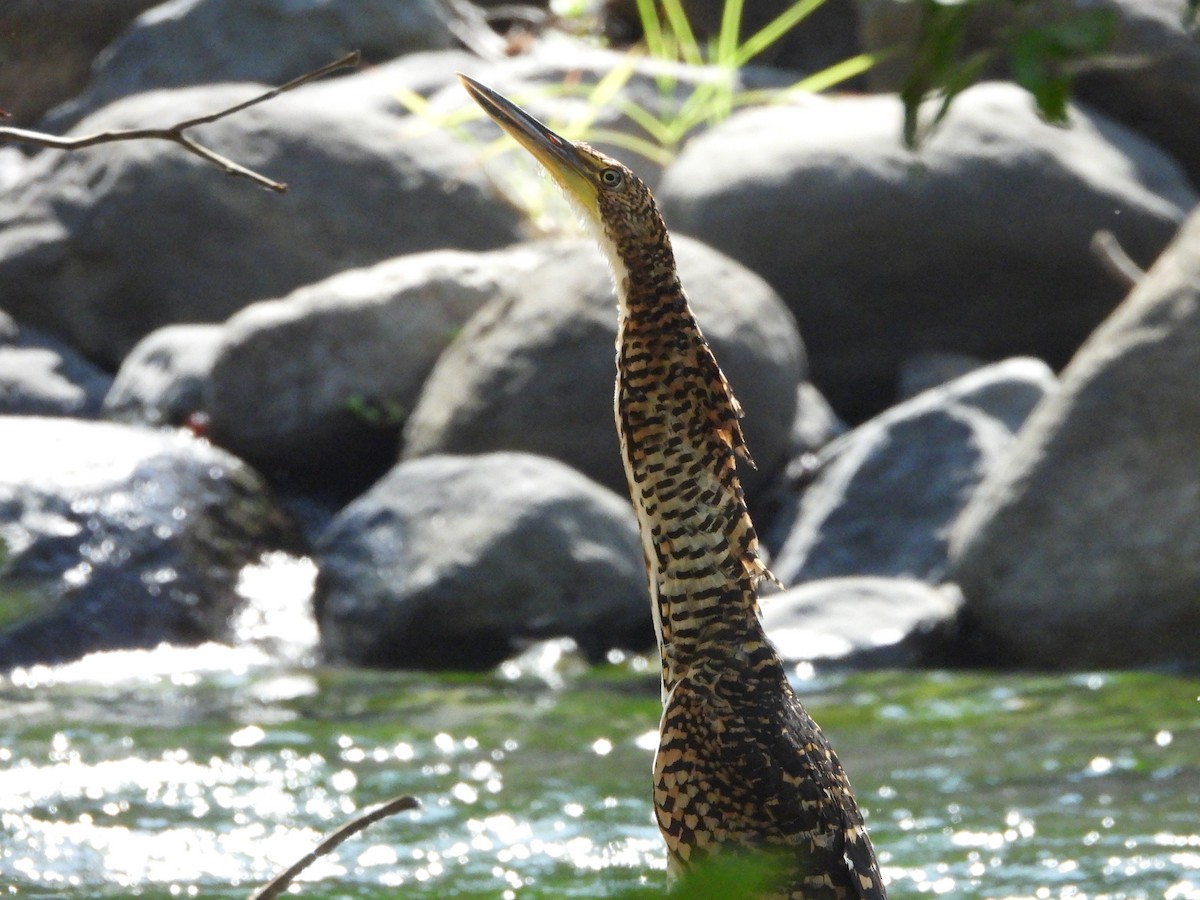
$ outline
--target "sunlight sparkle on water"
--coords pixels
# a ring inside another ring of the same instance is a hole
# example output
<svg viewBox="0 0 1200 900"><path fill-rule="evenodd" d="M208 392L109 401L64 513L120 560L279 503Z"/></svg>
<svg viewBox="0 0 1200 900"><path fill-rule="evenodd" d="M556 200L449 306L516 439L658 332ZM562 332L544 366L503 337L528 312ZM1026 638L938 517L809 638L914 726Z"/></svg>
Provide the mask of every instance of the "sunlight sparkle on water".
<svg viewBox="0 0 1200 900"><path fill-rule="evenodd" d="M542 678L365 673L262 664L264 649L212 646L195 653L167 648L93 660L0 683L9 729L0 739L0 883L30 896L82 896L121 900L137 894L243 900L252 887L301 857L358 810L401 793L419 797L422 808L373 825L303 876L355 897L382 892L487 897L594 897L661 888L665 858L648 796L648 754L658 743L656 663L642 676L614 669L558 689ZM824 676L804 688L856 781L894 898L942 897L966 900L1199 900L1200 836L1194 826L1200 741L1194 714L1195 682L1141 675L1074 676L1061 679L884 675ZM204 659L219 662L208 671L180 668Z"/></svg>

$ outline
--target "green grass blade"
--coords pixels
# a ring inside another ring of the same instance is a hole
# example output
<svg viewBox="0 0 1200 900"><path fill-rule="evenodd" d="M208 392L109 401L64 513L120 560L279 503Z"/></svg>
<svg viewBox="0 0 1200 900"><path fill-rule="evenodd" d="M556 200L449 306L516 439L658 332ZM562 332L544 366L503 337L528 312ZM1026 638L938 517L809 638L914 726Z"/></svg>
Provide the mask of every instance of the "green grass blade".
<svg viewBox="0 0 1200 900"><path fill-rule="evenodd" d="M635 70L634 56L627 54L621 65L614 67L597 82L586 95L586 107L580 116L564 127L564 134L573 139L577 139L588 132L601 110L607 106L612 105L615 98L628 82Z"/></svg>
<svg viewBox="0 0 1200 900"><path fill-rule="evenodd" d="M642 29L648 55L654 58L662 59L667 58L664 34L657 12L654 0L636 0L638 13Z"/></svg>
<svg viewBox="0 0 1200 900"><path fill-rule="evenodd" d="M636 153L657 164L664 166L671 162L675 154L672 149L657 142L644 139L620 132L607 129L596 129L588 133L588 141L597 143L603 142L609 145Z"/></svg>
<svg viewBox="0 0 1200 900"><path fill-rule="evenodd" d="M668 123L634 101L618 101L615 105L620 113L629 119L646 133L650 139L662 146L670 146L673 142L673 132Z"/></svg>
<svg viewBox="0 0 1200 900"><path fill-rule="evenodd" d="M732 70L710 70L722 77L722 83L717 84L707 80L697 83L690 94L670 121L668 125L679 141L690 129L703 122L719 120L721 107L732 110L733 80L736 73Z"/></svg>
<svg viewBox="0 0 1200 900"><path fill-rule="evenodd" d="M661 0L663 9L672 35L677 43L681 58L686 62L692 65L703 65L703 55L680 0Z"/></svg>
<svg viewBox="0 0 1200 900"><path fill-rule="evenodd" d="M722 18L718 35L714 61L717 65L726 66L734 66L737 55L741 21L743 12L743 0L725 0L722 13Z"/></svg>
<svg viewBox="0 0 1200 900"><path fill-rule="evenodd" d="M848 58L810 75L785 89L787 93L799 92L819 93L866 72L882 60L894 55L893 51L883 53L864 53Z"/></svg>

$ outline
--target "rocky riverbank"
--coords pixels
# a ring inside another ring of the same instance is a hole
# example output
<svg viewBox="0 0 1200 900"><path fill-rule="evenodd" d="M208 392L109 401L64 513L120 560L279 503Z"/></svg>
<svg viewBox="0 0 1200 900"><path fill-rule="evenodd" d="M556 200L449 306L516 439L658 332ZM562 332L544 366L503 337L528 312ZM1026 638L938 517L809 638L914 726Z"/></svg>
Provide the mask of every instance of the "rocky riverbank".
<svg viewBox="0 0 1200 900"><path fill-rule="evenodd" d="M439 130L396 99L411 91L445 124L471 106L452 73L465 70L557 123L579 117L587 102L555 85L593 84L619 64L634 67L619 96L629 104L677 104L711 72L677 65L675 93L659 91L661 67L550 32L489 61L464 51L433 3L170 2L144 11L109 2L117 39L95 59L86 84L52 78L55 53L95 54L86 41L26 42L45 57L21 88L0 78L0 105L51 131L164 125L220 108L359 46L372 66L304 87L196 131L207 146L289 185L284 196L229 177L168 142L121 142L74 152L0 150L0 669L114 648L229 639L240 571L274 550L312 556L318 568L314 604L328 661L399 668L488 668L542 637L570 636L590 658L653 645L639 541L625 495L611 415L615 307L604 261L588 238L538 236L497 187L517 160L484 153L496 132L477 120ZM915 153L901 144L901 105L886 67L865 78L867 91L744 110L692 135L669 163L596 141L640 170L658 194L698 318L743 406L755 467L742 472L752 510L787 590L765 601L767 621L786 657L863 664L1029 667L1194 666L1200 657L1200 465L1200 142L1185 131L1200 120L1200 43L1183 27L1184 4L1105 0L1119 17L1115 55L1154 63L1085 73L1066 129L1042 122L1024 91L999 79L962 92L939 129ZM861 50L874 50L909 3L829 4ZM802 45L740 75L747 88L791 83L821 54ZM637 132L628 106L612 105L595 122L614 137ZM19 2L11 15L26 35L51 27ZM1117 266L1115 244L1146 274Z"/></svg>

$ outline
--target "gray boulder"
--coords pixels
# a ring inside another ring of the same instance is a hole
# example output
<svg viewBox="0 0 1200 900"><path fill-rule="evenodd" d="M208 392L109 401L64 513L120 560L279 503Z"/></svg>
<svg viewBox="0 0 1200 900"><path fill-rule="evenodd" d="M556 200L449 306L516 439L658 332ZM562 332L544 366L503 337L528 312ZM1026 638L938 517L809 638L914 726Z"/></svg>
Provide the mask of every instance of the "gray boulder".
<svg viewBox="0 0 1200 900"><path fill-rule="evenodd" d="M167 323L221 321L253 300L279 296L338 271L409 252L446 247L481 249L512 243L518 232L518 215L493 194L473 164L471 152L445 134L406 137L393 117L311 103L296 95L285 95L198 130L195 137L239 162L291 185L282 196L230 178L169 142L125 142L72 153L42 153L27 166L25 180L0 198L0 305L19 320L59 334L90 357L113 369L140 338ZM172 122L249 98L259 89L245 84L145 93L107 107L78 126L83 131Z"/></svg>
<svg viewBox="0 0 1200 900"><path fill-rule="evenodd" d="M792 663L836 661L845 665L906 666L920 664L926 656L925 645L953 618L963 600L953 584L936 587L914 579L864 576L829 578L813 581L764 598L761 604L763 623L768 635L785 661Z"/></svg>
<svg viewBox="0 0 1200 900"><path fill-rule="evenodd" d="M1196 452L1200 436L1200 215L1194 212L1169 249L1116 312L1095 332L1063 373L1061 389L1038 409L1021 433L1006 465L989 475L954 528L950 573L966 595L961 624L978 662L1056 668L1178 664L1194 666L1200 655L1200 478Z"/></svg>
<svg viewBox="0 0 1200 900"><path fill-rule="evenodd" d="M38 333L36 329L21 328L9 317L0 311L0 415L39 415L93 418L98 414L102 400L112 381L111 376L86 360L70 347L50 336Z"/></svg>
<svg viewBox="0 0 1200 900"><path fill-rule="evenodd" d="M140 341L124 360L103 402L103 415L109 420L157 426L176 426L184 424L198 414L205 414L204 393L224 330L220 324L183 324L163 327L152 332Z"/></svg>
<svg viewBox="0 0 1200 900"><path fill-rule="evenodd" d="M486 669L517 653L528 642L554 636L571 636L592 659L612 648L644 649L654 642L636 522L628 503L559 462L524 454L500 453L473 457L431 457L402 464L339 514L317 545L318 573L315 602L324 655L332 661L388 668L445 669Z"/></svg>
<svg viewBox="0 0 1200 900"><path fill-rule="evenodd" d="M447 48L454 42L434 0L227 0L169 0L139 16L97 62L86 91L51 115L51 125L71 124L86 114L123 97L152 90L222 82L254 82L281 84L359 48L369 63L379 62L414 51Z"/></svg>
<svg viewBox="0 0 1200 900"><path fill-rule="evenodd" d="M959 94L941 128L916 155L901 147L901 107L895 96L849 97L799 108L774 107L743 112L692 140L665 174L659 195L669 224L733 256L771 282L797 317L809 348L813 380L841 415L856 421L891 404L900 361L918 351L956 352L988 358L1031 354L1059 367L1119 300L1123 288L1099 266L1089 245L1095 231L1107 228L1142 266L1156 256L1197 199L1178 165L1145 139L1099 115L1075 108L1072 128L1055 128L1037 118L1027 94L1013 85L985 84Z"/></svg>
<svg viewBox="0 0 1200 900"><path fill-rule="evenodd" d="M349 498L386 473L399 453L400 431L440 353L481 305L518 280L526 253L511 251L483 254L442 251L398 257L367 268L348 271L297 290L282 299L253 304L227 321L211 372L205 402L213 440L273 477L279 472L294 483L307 483Z"/></svg>
<svg viewBox="0 0 1200 900"><path fill-rule="evenodd" d="M1042 362L1030 359L1012 359L977 371L927 391L867 422L826 448L814 480L804 490L790 512L774 524L774 531L785 527L788 534L771 567L784 585L843 575L902 575L936 583L946 575L949 531L983 478L1007 458L1017 431L1035 405L1054 390L1055 376Z"/></svg>
<svg viewBox="0 0 1200 900"><path fill-rule="evenodd" d="M240 570L269 549L299 549L292 526L267 497L261 478L231 456L191 437L116 424L33 417L0 417L0 446L5 447L5 464L0 470L0 541L7 551L0 563L0 669L70 660L94 651L154 646L161 642L192 644L229 637L229 619L242 601L236 590Z"/></svg>
<svg viewBox="0 0 1200 900"><path fill-rule="evenodd" d="M1200 186L1200 44L1187 24L1189 0L1090 0L1085 5L1063 0L1042 0L1032 4L994 4L977 6L969 20L961 51L963 58L1004 41L1006 31L1060 25L1080 16L1107 13L1114 17L1113 39L1103 52L1071 61L1075 94L1087 104L1152 139L1182 163L1196 185ZM865 50L888 55L865 76L873 91L898 91L912 65L911 51L921 25L921 6L906 0L875 0L860 4L860 33ZM991 66L994 77L1010 76L1002 56Z"/></svg>
<svg viewBox="0 0 1200 900"><path fill-rule="evenodd" d="M608 267L592 240L540 244L541 261L512 291L492 301L477 313L439 359L405 428L405 458L441 453L479 453L502 449L527 451L557 458L625 496L626 486L613 420L614 344L618 317ZM804 380L804 351L794 321L770 287L736 263L696 241L682 237L674 242L680 271L703 330L744 409L747 440L759 469L740 468L748 492L753 493L787 462L798 384Z"/></svg>

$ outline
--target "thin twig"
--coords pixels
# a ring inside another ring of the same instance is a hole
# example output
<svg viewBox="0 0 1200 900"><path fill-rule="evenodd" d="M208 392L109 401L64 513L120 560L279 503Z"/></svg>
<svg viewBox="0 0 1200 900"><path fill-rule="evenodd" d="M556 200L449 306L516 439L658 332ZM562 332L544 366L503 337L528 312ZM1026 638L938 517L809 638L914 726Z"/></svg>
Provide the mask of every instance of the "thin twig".
<svg viewBox="0 0 1200 900"><path fill-rule="evenodd" d="M420 802L412 796L399 796L349 821L330 834L311 852L250 896L249 900L274 900L286 891L296 877L318 859L330 853L346 840L379 820L398 813L419 808Z"/></svg>
<svg viewBox="0 0 1200 900"><path fill-rule="evenodd" d="M1130 258L1113 233L1107 230L1101 230L1094 233L1090 243L1091 250L1103 266L1105 270L1126 288L1131 288L1139 283L1145 275L1144 271Z"/></svg>
<svg viewBox="0 0 1200 900"><path fill-rule="evenodd" d="M0 142L18 142L51 149L75 150L100 144L132 140L163 140L175 143L191 153L215 165L230 175L244 177L277 192L286 191L288 185L273 180L225 157L187 136L184 132L193 127L214 122L280 95L340 69L356 67L362 58L357 50L341 58L243 102L215 112L186 120L165 128L144 128L108 131L75 137L64 137L18 128L0 127Z"/></svg>

